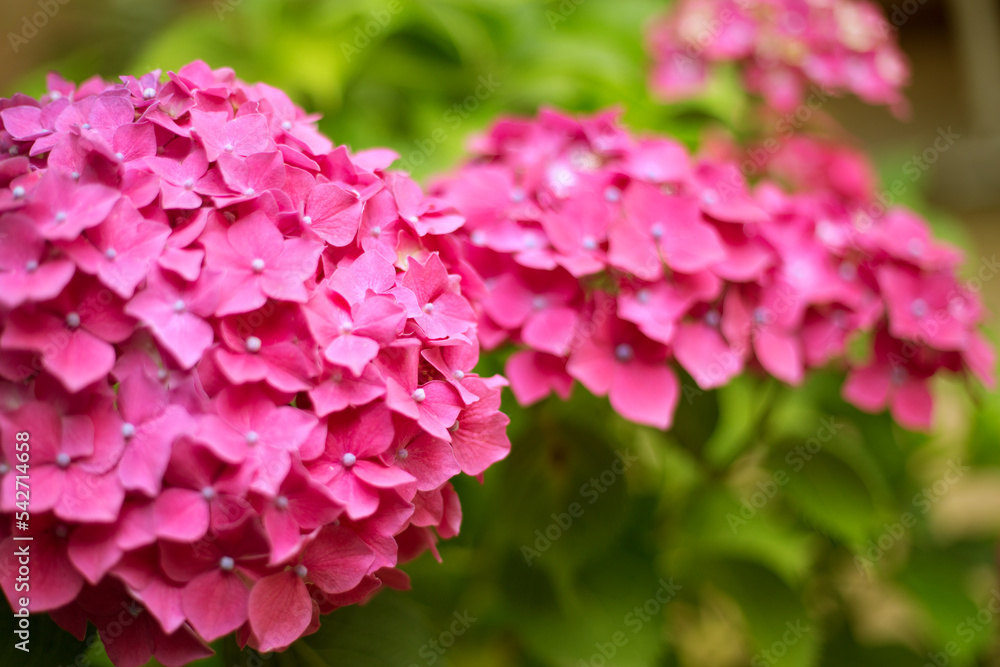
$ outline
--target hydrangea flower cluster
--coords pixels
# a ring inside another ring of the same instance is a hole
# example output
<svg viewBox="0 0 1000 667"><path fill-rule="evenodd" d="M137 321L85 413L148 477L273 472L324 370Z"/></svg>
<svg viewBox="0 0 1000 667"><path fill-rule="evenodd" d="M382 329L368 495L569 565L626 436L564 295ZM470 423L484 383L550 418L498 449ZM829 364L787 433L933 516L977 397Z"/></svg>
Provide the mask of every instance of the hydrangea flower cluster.
<svg viewBox="0 0 1000 667"><path fill-rule="evenodd" d="M439 200L427 198L407 175L386 170L396 155L384 149L353 154L330 143L284 93L267 85L245 85L230 71L195 62L162 80L158 71L114 85L95 78L77 87L53 75L41 100L21 95L0 101L0 467L3 554L0 582L12 605L24 594L16 591L13 535L32 535L31 611L46 612L82 640L88 620L97 627L113 662L120 667L144 665L152 654L165 665L182 665L211 652L206 643L231 633L260 651L279 650L318 628L319 614L364 600L383 585L406 587L409 580L394 566L458 532L462 511L449 479L461 472L477 476L510 450L499 398L503 378L478 378L476 316L462 289L475 278L449 236L464 220ZM14 493L18 474L30 478L30 503ZM28 433L29 451L15 445L17 433Z"/></svg>
<svg viewBox="0 0 1000 667"><path fill-rule="evenodd" d="M804 179L790 193L768 180L750 189L733 159L692 159L682 146L668 139L632 137L607 113L579 120L546 110L535 120L503 120L473 144L477 157L431 190L464 214L467 257L484 278L479 333L485 349L510 342L520 348L507 359L506 374L517 401L528 405L554 392L566 399L575 379L595 395L608 395L612 408L629 420L666 429L670 427L681 390L674 367L679 364L702 389L718 388L749 368L762 371L792 385L801 382L807 369L838 361L851 366L844 397L865 410L877 411L889 406L900 423L911 428L927 428L932 411L928 380L939 371L971 372L992 384L993 353L976 328L982 314L977 295L955 276L960 253L933 240L924 221L908 209L880 207L857 155L818 143L798 144L774 158L773 173L799 159L841 160L843 168L825 180L823 170L790 169ZM867 360L845 361L848 341L865 332L872 333L872 353Z"/></svg>
<svg viewBox="0 0 1000 667"><path fill-rule="evenodd" d="M651 82L653 90L671 102L702 93L712 66L721 63L737 63L747 89L762 96L771 107L783 113L792 111L801 104L812 84L832 94L852 93L869 103L892 105L898 112L906 108L900 89L908 82L908 66L892 35L893 30L878 6L861 0L681 0L653 25L647 43L655 61Z"/></svg>

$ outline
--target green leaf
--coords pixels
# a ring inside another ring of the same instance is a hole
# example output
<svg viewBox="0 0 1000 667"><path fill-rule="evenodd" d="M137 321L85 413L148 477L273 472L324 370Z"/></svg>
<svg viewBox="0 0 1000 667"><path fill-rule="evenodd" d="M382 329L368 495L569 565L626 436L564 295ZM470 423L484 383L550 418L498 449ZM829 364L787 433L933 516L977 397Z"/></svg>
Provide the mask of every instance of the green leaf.
<svg viewBox="0 0 1000 667"><path fill-rule="evenodd" d="M735 600L741 609L747 626L750 642L754 651L750 661L752 665L775 664L785 667L810 667L818 663L823 628L808 613L798 595L780 578L769 570L754 564L732 561L718 563L712 568L719 586Z"/></svg>
<svg viewBox="0 0 1000 667"><path fill-rule="evenodd" d="M755 562L777 573L789 584L801 582L813 562L815 545L812 537L781 521L769 508L757 509L746 499L742 502L721 488L710 488L693 496L676 531L666 536L664 545L673 551L673 557L669 564L669 570L680 574L699 569L702 559L731 558Z"/></svg>
<svg viewBox="0 0 1000 667"><path fill-rule="evenodd" d="M338 667L345 665L356 667L395 667L426 663L422 653L434 653L429 643L449 628L443 627L435 633L426 613L405 593L387 590L382 592L366 605L341 608L323 618L323 631L295 643L288 653L275 655L277 666Z"/></svg>
<svg viewBox="0 0 1000 667"><path fill-rule="evenodd" d="M788 480L783 489L784 495L807 522L823 532L849 545L862 546L877 528L879 517L866 484L854 470L840 459L822 451L812 454L807 445L788 450L782 460L788 465L783 469Z"/></svg>

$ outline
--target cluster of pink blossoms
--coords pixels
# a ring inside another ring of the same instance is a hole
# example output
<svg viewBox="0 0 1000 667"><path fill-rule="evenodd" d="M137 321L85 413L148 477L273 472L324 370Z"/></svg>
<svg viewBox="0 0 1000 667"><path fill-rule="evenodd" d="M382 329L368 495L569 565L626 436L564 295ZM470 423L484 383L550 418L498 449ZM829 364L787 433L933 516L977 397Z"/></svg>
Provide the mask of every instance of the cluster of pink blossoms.
<svg viewBox="0 0 1000 667"><path fill-rule="evenodd" d="M911 428L928 427L932 411L928 379L940 370L973 372L990 385L994 355L977 329L982 314L977 295L955 277L960 255L932 239L923 220L901 207L887 211L875 200L866 165L855 154L809 140L796 141L774 159L772 172L788 168L803 179L790 194L770 181L748 188L734 159L692 159L682 146L668 139L632 137L617 125L614 112L578 120L547 110L535 121L503 120L473 145L479 157L436 185L432 191L465 215L466 256L484 279L479 334L485 349L510 341L520 348L509 358L505 372L518 402L528 405L552 393L567 398L576 379L595 395L608 395L613 409L631 421L669 428L681 391L673 364L681 366L703 390L721 386L751 367L793 385L801 382L807 369L835 361L851 364L844 397L861 408L875 412L889 406L900 423ZM860 332L872 333L872 353L867 361L845 362L847 342ZM819 165L840 160L836 173L792 167L788 162Z"/></svg>
<svg viewBox="0 0 1000 667"><path fill-rule="evenodd" d="M460 472L478 475L510 450L499 400L502 378L479 378L471 371L478 358L476 316L462 288L475 278L450 235L464 220L439 200L427 198L408 176L386 170L396 155L383 149L353 154L332 145L280 90L246 83L197 61L162 80L157 72L111 85L95 78L77 87L53 76L41 101L22 95L0 101L0 467L3 555L0 583L15 609L21 597L82 639L88 620L96 626L116 666L143 665L153 655L166 665L182 665L211 652L206 643L230 633L261 651L278 650L318 628L320 613L364 600L383 584L405 588L408 578L394 566L459 531L460 504L448 480ZM32 535L30 594L18 591L14 535ZM18 492L17 475L29 480L30 494Z"/></svg>
<svg viewBox="0 0 1000 667"><path fill-rule="evenodd" d="M908 80L908 66L892 35L893 30L879 7L863 0L681 0L651 28L648 45L655 61L651 84L654 90L668 100L684 99L703 91L712 64L730 62L739 64L746 88L761 95L773 109L789 113L801 104L811 84L831 93L850 92L870 103L891 105L897 109L906 108L900 90Z"/></svg>

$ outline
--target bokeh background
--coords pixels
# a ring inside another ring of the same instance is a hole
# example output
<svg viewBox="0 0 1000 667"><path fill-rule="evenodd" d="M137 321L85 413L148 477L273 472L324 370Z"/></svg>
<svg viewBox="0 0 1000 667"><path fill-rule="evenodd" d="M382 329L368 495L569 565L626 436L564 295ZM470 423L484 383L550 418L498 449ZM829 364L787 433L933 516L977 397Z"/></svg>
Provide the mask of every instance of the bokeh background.
<svg viewBox="0 0 1000 667"><path fill-rule="evenodd" d="M487 473L484 485L465 479L457 485L466 512L461 536L440 546L440 564L429 553L407 566L415 590L382 592L367 606L336 611L324 620L323 629L282 655L259 656L223 642L205 667L304 666L639 667L1000 665L997 548L1000 535L1000 397L942 380L934 432L922 436L902 431L885 416L862 415L839 400L840 376L820 373L798 390L747 377L717 392L699 393L688 378L675 429L666 434L628 424L578 388L569 404L550 401L524 411L507 399L514 452ZM694 148L711 132L744 138L754 126L748 101L731 76L721 75L704 98L668 107L649 97L643 35L650 20L669 5L659 0L0 0L0 95L40 92L50 69L72 79L174 69L197 57L285 89L303 108L324 114L319 127L336 141L358 149L387 145L402 154L401 166L423 180L457 163L467 140L501 114L531 114L544 104L582 112L618 105L632 128L673 134ZM905 121L854 100L831 100L821 109L872 155L887 183L948 128L962 136L903 196L930 219L938 233L968 249L967 275L980 273L992 329L1000 320L1000 286L993 260L1000 246L1000 25L996 0L886 0L884 7L912 64L911 115ZM40 666L107 664L100 648L52 632L31 657ZM0 665L18 664L6 639L0 641ZM483 373L503 368L500 356L485 359ZM53 15L37 26L43 4Z"/></svg>

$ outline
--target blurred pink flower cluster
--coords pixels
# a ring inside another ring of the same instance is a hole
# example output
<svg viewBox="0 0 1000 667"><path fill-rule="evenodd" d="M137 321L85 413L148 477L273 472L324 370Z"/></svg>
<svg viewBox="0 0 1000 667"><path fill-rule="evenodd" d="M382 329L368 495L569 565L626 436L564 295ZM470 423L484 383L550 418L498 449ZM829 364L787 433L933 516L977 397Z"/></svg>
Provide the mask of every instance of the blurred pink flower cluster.
<svg viewBox="0 0 1000 667"><path fill-rule="evenodd" d="M535 120L502 120L473 145L477 157L431 190L466 216L466 225L456 232L466 239L468 258L484 279L479 336L486 349L510 342L518 347L505 366L512 391L521 404L530 404L554 392L567 398L576 379L595 395L608 395L612 407L628 420L669 429L681 390L674 367L680 365L703 390L721 386L751 367L792 385L802 382L807 369L835 361L850 366L844 397L867 411L889 407L903 426L927 428L932 413L928 380L939 371L971 372L992 384L993 353L976 328L982 316L979 298L955 275L960 253L932 239L924 220L905 208L884 209L876 200L870 168L857 153L810 139L795 140L768 166L775 175L785 170L801 178L789 192L767 179L750 189L733 158L692 159L681 145L664 138L635 138L617 125L615 112L578 120L547 110ZM845 361L848 341L873 332L870 359Z"/></svg>
<svg viewBox="0 0 1000 667"><path fill-rule="evenodd" d="M670 102L702 93L712 67L720 63L737 63L747 89L762 96L771 107L781 112L791 112L804 101L811 84L829 94L853 93L868 103L891 105L898 113L906 108L900 89L908 82L908 65L894 38L893 29L878 6L862 0L679 0L651 29L648 42L654 61L651 85L654 91Z"/></svg>
<svg viewBox="0 0 1000 667"><path fill-rule="evenodd" d="M383 584L405 588L408 578L394 566L458 532L462 510L448 479L462 472L477 476L509 451L499 396L502 378L477 378L476 316L462 289L476 275L462 263L454 232L464 220L437 199L427 198L408 176L385 170L396 156L388 150L351 153L333 146L283 92L262 84L246 86L229 71L194 62L162 80L158 72L112 84L94 78L77 87L53 76L41 101L22 95L0 101L0 459L4 554L14 554L15 514L29 525L34 568L29 605L82 638L89 620L99 629L112 661L120 667L145 664L151 655L166 665L180 665L211 652L205 643L236 631L239 640L265 652L282 648L318 627L320 613L364 600ZM8 558L0 572L4 593L17 605L16 569ZM106 632L124 608L134 618L119 635ZM29 480L30 502L17 505L16 476ZM15 449L15 434L27 432L28 453Z"/></svg>

